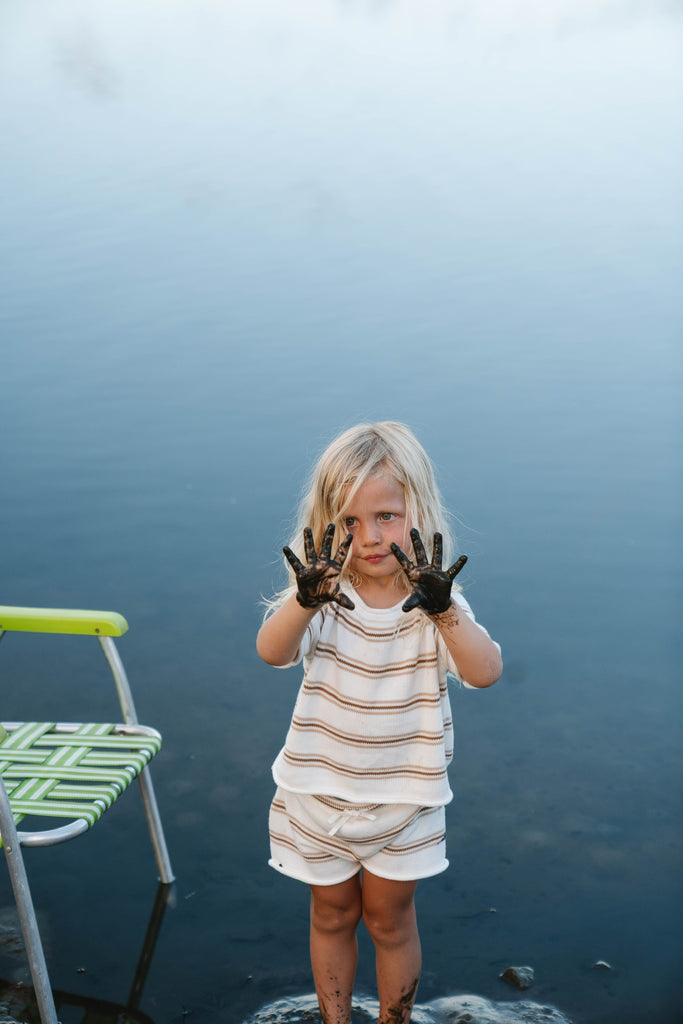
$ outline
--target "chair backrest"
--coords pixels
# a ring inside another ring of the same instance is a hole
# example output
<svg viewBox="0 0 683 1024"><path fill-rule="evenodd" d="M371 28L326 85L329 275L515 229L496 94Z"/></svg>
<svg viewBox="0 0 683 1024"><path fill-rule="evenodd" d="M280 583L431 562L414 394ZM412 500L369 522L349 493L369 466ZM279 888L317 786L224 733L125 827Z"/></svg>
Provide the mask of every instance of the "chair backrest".
<svg viewBox="0 0 683 1024"><path fill-rule="evenodd" d="M124 617L116 612L17 607L0 605L0 635L7 631L72 634L99 636L121 636L127 632L128 625Z"/></svg>
<svg viewBox="0 0 683 1024"><path fill-rule="evenodd" d="M63 636L65 643L75 642L77 647L81 647L80 638L91 637L98 641L108 663L114 680L124 718L127 723L133 723L137 720L126 674L115 647L115 639L122 637L128 630L128 623L122 615L112 611L10 606L0 605L0 641L9 633L24 634L29 641L29 634L43 634L47 643L50 637ZM52 712L46 711L44 715L49 718ZM6 711L1 717L8 718ZM60 713L52 711L58 718ZM7 705L0 705L1 711Z"/></svg>

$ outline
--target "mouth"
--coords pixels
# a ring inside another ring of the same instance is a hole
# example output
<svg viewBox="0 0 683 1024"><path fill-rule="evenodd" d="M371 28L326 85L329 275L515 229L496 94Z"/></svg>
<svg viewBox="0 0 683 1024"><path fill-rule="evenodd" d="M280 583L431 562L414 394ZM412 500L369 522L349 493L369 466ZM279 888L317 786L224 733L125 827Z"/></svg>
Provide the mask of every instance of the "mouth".
<svg viewBox="0 0 683 1024"><path fill-rule="evenodd" d="M382 561L387 555L375 554L374 555L364 556L363 560L372 564L378 563Z"/></svg>

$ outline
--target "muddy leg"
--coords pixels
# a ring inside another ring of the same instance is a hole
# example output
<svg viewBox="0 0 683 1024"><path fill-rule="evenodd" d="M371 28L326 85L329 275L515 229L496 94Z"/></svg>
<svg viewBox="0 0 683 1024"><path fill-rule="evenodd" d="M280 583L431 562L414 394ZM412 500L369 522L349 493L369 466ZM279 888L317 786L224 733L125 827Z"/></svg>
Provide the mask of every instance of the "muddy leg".
<svg viewBox="0 0 683 1024"><path fill-rule="evenodd" d="M323 1024L350 1024L351 1016L352 992L358 957L356 931L361 915L360 878L356 876L346 882L330 886L311 886L311 924L310 943L312 968Z"/></svg>
<svg viewBox="0 0 683 1024"><path fill-rule="evenodd" d="M378 993L380 1006L379 1024L408 1024L417 992L421 967L421 950L414 905L415 881L399 882L382 879L366 871L363 878L362 891L363 918L375 945Z"/></svg>

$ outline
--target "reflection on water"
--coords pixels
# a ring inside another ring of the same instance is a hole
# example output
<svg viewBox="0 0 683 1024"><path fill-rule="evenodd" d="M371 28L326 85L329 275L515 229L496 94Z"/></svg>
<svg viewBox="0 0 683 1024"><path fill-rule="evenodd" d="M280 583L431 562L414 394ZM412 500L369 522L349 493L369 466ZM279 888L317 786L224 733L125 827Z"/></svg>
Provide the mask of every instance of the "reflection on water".
<svg viewBox="0 0 683 1024"><path fill-rule="evenodd" d="M140 1006L157 1023L237 1024L273 1001L310 992L306 891L268 869L266 817L272 789L269 767L284 737L299 680L297 670L275 674L255 657L260 598L281 582L280 551L305 474L326 441L357 420L390 418L408 421L433 458L468 561L464 589L478 617L504 647L506 675L489 694L453 693L456 748L448 822L449 871L417 889L425 969L420 991L425 1013L459 991L508 1000L498 974L512 962L535 967L533 998L587 1024L670 1024L680 1005L680 636L678 606L681 265L681 18L669 2L428 2L167 0L163 5L127 0L29 0L0 7L1 107L0 437L0 562L5 603L118 609L132 627L123 642L140 715L165 735L153 776L178 882L178 905L165 921ZM35 901L53 941L47 955L56 985L114 1001L128 988L128 969L107 925L115 912L122 936L142 934L148 911L147 845L134 807L120 806L118 827L44 856ZM66 643L61 659L14 640L0 651L4 717L24 717L26 703L107 721L113 709L96 688L79 683L77 656ZM374 992L372 952L361 937L359 992ZM21 969L0 954L0 973L14 979ZM68 930L57 925L65 897L71 908ZM102 886L100 868L112 863L116 880ZM589 968L601 958L615 967L602 976Z"/></svg>
<svg viewBox="0 0 683 1024"><path fill-rule="evenodd" d="M85 994L54 990L55 1008L62 1024L95 1024L119 1024L122 1020L127 1024L156 1024L153 1020L139 1008L162 924L167 908L175 906L175 886L171 884L159 884L128 996L125 1002L114 1003ZM23 984L15 985L0 979L0 1012L9 1016L3 1016L3 1024L40 1024L40 1015L31 987ZM19 925L7 921L0 933L0 944L4 949L11 948L14 955L26 958Z"/></svg>

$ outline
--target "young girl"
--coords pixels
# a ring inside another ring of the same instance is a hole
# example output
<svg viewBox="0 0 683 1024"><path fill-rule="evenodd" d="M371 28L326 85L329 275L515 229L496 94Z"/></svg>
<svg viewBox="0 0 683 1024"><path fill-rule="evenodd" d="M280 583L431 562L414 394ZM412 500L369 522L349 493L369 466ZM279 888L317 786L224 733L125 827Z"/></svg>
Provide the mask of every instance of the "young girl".
<svg viewBox="0 0 683 1024"><path fill-rule="evenodd" d="M290 586L273 600L257 639L258 654L270 665L287 668L303 658L304 674L286 741L272 768L277 789L270 811L271 866L311 885L310 951L315 985L324 1024L349 1024L357 954L356 929L362 918L374 943L381 1024L408 1024L422 965L414 902L417 880L445 871L445 806L452 798L446 771L452 756L453 731L446 678L450 672L472 688L488 687L499 678L502 667L499 647L476 620L453 580L467 559L462 555L449 569L449 535L430 460L412 433L402 424L386 422L354 427L335 439L319 460L302 506L296 539L283 550L290 566ZM421 537L433 539L432 562L427 557ZM342 539L333 556L334 535Z"/></svg>

